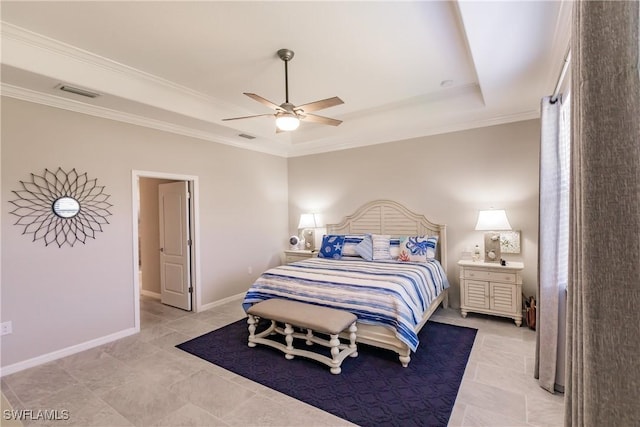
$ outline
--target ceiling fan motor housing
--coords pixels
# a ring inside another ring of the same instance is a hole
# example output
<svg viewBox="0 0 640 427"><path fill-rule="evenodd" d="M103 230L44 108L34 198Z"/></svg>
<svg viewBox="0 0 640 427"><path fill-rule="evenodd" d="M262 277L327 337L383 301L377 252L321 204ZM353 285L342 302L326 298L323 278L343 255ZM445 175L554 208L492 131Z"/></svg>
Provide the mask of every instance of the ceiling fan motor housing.
<svg viewBox="0 0 640 427"><path fill-rule="evenodd" d="M290 60L294 57L294 53L292 50L288 49L281 49L277 51L278 56L285 62Z"/></svg>

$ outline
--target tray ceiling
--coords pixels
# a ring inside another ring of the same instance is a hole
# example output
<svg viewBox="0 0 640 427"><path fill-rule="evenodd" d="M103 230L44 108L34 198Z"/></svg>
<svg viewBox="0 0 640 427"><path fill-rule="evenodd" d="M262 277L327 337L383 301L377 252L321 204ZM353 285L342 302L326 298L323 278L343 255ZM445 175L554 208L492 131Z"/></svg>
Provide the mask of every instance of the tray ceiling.
<svg viewBox="0 0 640 427"><path fill-rule="evenodd" d="M531 2L434 1L422 2L21 2L2 1L2 94L45 104L283 156L297 156L539 117L540 98L552 93L569 43L570 2L539 1ZM251 91L279 104L285 99L283 62L275 54L281 48L293 49L295 56L289 64L289 99L297 105L338 95L345 103L319 113L345 122L336 128L304 122L297 131L276 134L274 121L270 116L223 123L222 118L269 113L269 109L242 94ZM100 93L92 99L58 90L61 83ZM252 135L252 140L241 138L239 134Z"/></svg>

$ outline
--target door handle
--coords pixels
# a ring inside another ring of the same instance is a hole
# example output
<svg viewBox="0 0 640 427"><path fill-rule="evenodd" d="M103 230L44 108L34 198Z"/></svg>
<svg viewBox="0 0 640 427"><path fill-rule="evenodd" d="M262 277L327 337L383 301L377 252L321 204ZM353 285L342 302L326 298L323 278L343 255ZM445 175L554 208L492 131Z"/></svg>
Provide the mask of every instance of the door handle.
<svg viewBox="0 0 640 427"><path fill-rule="evenodd" d="M164 252L164 248L160 248L160 252Z"/></svg>

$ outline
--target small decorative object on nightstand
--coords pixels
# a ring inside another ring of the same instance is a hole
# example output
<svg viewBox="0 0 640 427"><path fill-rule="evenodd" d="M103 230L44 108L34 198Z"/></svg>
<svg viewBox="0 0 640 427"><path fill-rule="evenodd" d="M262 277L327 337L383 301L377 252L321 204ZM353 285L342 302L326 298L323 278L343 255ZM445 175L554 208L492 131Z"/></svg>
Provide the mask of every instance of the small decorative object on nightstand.
<svg viewBox="0 0 640 427"><path fill-rule="evenodd" d="M476 262L462 260L458 262L460 269L461 311L462 317L466 317L468 312L475 312L512 318L518 328L522 323L522 281L521 272L524 267L522 262L507 262L505 266L496 263Z"/></svg>
<svg viewBox="0 0 640 427"><path fill-rule="evenodd" d="M285 261L285 265L290 263L307 259L312 257L316 257L318 253L308 250L284 250Z"/></svg>

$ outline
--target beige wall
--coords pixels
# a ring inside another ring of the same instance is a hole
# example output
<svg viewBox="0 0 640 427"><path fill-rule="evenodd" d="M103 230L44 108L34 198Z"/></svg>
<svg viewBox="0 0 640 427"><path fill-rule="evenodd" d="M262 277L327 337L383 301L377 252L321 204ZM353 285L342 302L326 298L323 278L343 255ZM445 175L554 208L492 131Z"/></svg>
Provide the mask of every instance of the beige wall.
<svg viewBox="0 0 640 427"><path fill-rule="evenodd" d="M13 333L2 337L2 366L8 366L129 329L134 327L133 262L133 233L132 170L152 171L197 176L199 180L200 234L201 264L200 288L202 305L244 292L259 273L269 267L278 264L288 236L287 159L218 144L2 97L2 146L2 282L1 321L13 321ZM47 168L84 171L104 186L112 204L110 221L96 237L73 247L45 246L42 241L31 242L33 236L23 235L20 227L13 225L17 218L8 213L20 180L28 181L31 173L40 174Z"/></svg>
<svg viewBox="0 0 640 427"><path fill-rule="evenodd" d="M2 284L1 321L13 321L13 333L2 337L2 366L12 365L134 328L133 261L133 241L132 170L197 176L199 181L201 274L199 281L202 305L244 292L260 272L278 263L288 235L295 233L300 212L320 212L326 222L335 223L371 199L384 198L395 200L435 221L448 224L449 278L453 287L452 304L459 304L457 259L464 249L482 243L482 233L473 230L479 208L504 207L514 228L522 231L522 253L504 258L525 261L524 286L526 295L535 293L537 266L538 155L539 121L535 120L304 157L286 159L2 97ZM58 166L85 172L106 187L112 206L108 225L95 238L73 247L44 246L42 241L32 242L14 222L18 218L8 214L20 181Z"/></svg>
<svg viewBox="0 0 640 427"><path fill-rule="evenodd" d="M435 222L448 224L448 276L452 286L452 304L459 307L459 286L457 262L462 251L477 244L483 247L483 233L474 231L478 210L494 207L506 209L512 228L522 231L522 253L505 255L504 259L524 262L524 291L526 295L534 295L537 281L538 189L539 120L521 122L408 140L392 144L385 144L289 159L289 231L295 233L300 212L320 212L327 223L336 223L368 201L381 198L395 200Z"/></svg>

